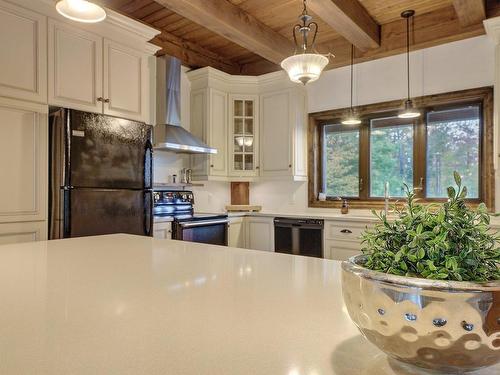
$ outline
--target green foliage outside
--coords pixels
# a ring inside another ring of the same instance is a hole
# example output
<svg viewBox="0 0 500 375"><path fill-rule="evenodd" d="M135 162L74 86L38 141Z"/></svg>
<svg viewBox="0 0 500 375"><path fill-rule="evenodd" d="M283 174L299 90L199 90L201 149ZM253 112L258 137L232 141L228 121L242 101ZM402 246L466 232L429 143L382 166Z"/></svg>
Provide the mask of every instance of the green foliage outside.
<svg viewBox="0 0 500 375"><path fill-rule="evenodd" d="M465 185L469 187L468 198L479 198L479 118L460 121L432 122L427 124L426 196L433 198L446 198L446 186L453 184L453 171L460 171ZM384 197L385 182L389 182L389 196L394 197L405 197L404 184L413 187L413 129L411 125L399 125L401 126L379 127L371 129L370 140L370 197ZM327 132L325 136L325 175L326 195L332 197L357 197L359 193L359 130Z"/></svg>
<svg viewBox="0 0 500 375"><path fill-rule="evenodd" d="M427 197L446 197L446 187L453 184L453 171L459 171L462 176L463 184L469 187L468 194L469 198L479 198L479 185L478 181L479 169L479 119L472 120L429 123L427 125L428 138L427 151Z"/></svg>
<svg viewBox="0 0 500 375"><path fill-rule="evenodd" d="M333 197L357 197L359 193L359 130L352 131L330 132L325 134L326 167L326 195Z"/></svg>
<svg viewBox="0 0 500 375"><path fill-rule="evenodd" d="M365 267L374 270L397 275L434 279L481 282L500 279L500 249L496 246L500 239L497 235L489 232L490 217L484 204L480 204L477 209L468 208L465 203L467 188L462 185L461 177L456 171L453 176L458 189L451 186L447 188L448 202L438 205L421 205L416 203L415 194L406 186L407 204L401 209L395 207L396 219L390 222L385 214L373 212L381 221L374 229L366 231L362 236L363 244L362 252L366 255Z"/></svg>
<svg viewBox="0 0 500 375"><path fill-rule="evenodd" d="M371 143L370 163L371 197L384 197L385 183L389 182L389 195L392 197L403 197L405 194L403 186L405 184L412 188L413 186L413 128L411 125L400 126L377 128L371 130L370 144Z"/></svg>

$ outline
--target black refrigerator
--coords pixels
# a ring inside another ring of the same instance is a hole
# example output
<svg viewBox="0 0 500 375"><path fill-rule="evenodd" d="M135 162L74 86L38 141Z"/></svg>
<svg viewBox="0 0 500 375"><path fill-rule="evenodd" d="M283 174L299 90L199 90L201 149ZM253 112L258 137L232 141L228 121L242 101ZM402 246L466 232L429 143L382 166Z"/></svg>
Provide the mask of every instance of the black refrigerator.
<svg viewBox="0 0 500 375"><path fill-rule="evenodd" d="M152 210L153 203L152 190L152 148L151 137L152 127L143 123L97 114L62 108L51 108L49 120L49 238L53 239L108 234L123 233L151 236L153 219Z"/></svg>

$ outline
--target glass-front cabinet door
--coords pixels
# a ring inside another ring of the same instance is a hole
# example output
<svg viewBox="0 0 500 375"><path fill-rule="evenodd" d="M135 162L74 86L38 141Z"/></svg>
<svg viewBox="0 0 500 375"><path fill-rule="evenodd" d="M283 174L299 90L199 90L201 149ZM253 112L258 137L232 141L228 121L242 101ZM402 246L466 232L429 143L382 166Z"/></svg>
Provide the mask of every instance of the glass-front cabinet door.
<svg viewBox="0 0 500 375"><path fill-rule="evenodd" d="M259 168L258 161L258 103L257 96L237 96L235 95L230 97L230 125L231 123L230 146L231 155L230 162L230 172L232 176L238 176L247 177L257 176Z"/></svg>

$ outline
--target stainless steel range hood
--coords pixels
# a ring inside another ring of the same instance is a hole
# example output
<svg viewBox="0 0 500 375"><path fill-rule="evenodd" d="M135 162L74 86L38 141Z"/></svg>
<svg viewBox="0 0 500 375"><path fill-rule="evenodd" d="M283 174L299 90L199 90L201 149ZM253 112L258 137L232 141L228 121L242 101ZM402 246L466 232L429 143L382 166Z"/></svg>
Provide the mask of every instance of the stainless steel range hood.
<svg viewBox="0 0 500 375"><path fill-rule="evenodd" d="M216 154L217 150L209 146L200 139L181 127L180 114L181 103L180 96L181 63L178 59L169 56L162 56L157 58L157 98L156 115L157 121L164 121L164 123L158 123L154 128L154 149L167 150L179 153L195 153Z"/></svg>

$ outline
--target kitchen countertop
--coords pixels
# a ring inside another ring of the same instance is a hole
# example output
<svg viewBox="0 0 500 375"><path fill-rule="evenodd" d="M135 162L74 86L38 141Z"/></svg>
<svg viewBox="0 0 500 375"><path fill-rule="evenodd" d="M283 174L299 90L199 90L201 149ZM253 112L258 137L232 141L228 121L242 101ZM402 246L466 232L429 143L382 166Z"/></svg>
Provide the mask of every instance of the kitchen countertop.
<svg viewBox="0 0 500 375"><path fill-rule="evenodd" d="M128 235L101 236L0 246L0 371L2 375L21 374L56 375L111 374L237 375L241 374L284 375L412 375L425 373L405 369L363 339L348 317L342 300L340 282L340 263L336 261ZM483 375L499 374L500 365L475 373Z"/></svg>

